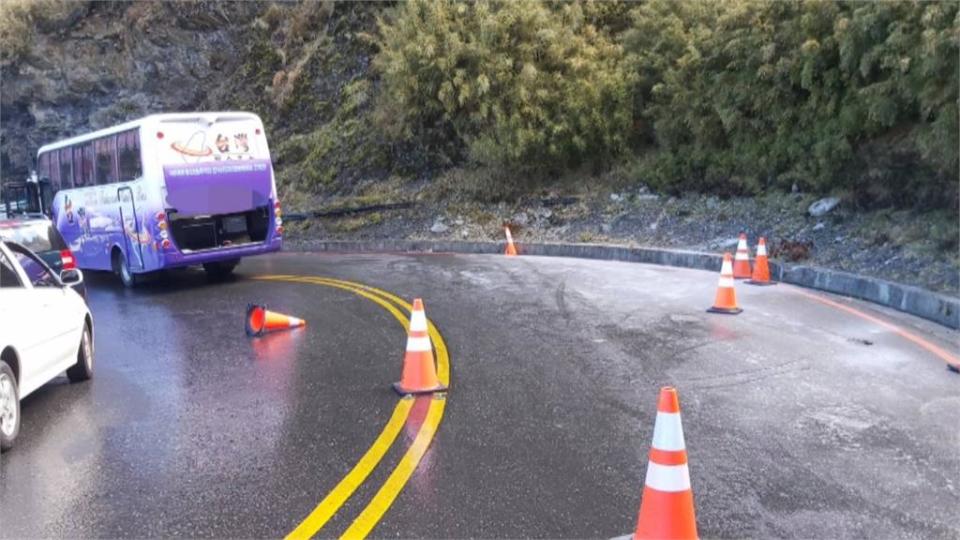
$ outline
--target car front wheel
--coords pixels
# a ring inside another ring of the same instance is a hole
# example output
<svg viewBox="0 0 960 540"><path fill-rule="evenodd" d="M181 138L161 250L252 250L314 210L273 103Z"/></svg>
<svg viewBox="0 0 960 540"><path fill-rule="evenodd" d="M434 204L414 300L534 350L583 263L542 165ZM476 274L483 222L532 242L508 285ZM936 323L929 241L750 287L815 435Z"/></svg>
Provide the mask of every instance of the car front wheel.
<svg viewBox="0 0 960 540"><path fill-rule="evenodd" d="M12 370L6 362L0 360L0 451L6 451L12 447L20 428L20 409L18 387Z"/></svg>
<svg viewBox="0 0 960 540"><path fill-rule="evenodd" d="M92 338L89 326L85 325L77 355L77 363L67 369L68 379L72 382L79 382L89 380L93 375L93 367L94 355Z"/></svg>

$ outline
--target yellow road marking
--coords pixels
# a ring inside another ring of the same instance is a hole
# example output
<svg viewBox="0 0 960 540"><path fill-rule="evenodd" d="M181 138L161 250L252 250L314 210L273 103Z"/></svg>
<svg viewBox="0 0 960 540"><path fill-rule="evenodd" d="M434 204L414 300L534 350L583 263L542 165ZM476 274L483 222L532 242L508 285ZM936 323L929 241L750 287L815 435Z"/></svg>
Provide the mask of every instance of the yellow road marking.
<svg viewBox="0 0 960 540"><path fill-rule="evenodd" d="M358 283L331 278L316 276L275 275L277 276L261 276L268 279L295 281L310 283L320 283L343 288L358 288L388 299L404 308L408 311L412 311L412 305L401 298L381 289ZM434 323L428 317L428 331L436 351L438 378L445 387L450 385L450 376L449 355L444 341ZM370 298L368 295L355 291L363 296ZM403 322L406 330L407 323Z"/></svg>
<svg viewBox="0 0 960 540"><path fill-rule="evenodd" d="M399 402L389 422L370 448L341 482L327 495L301 524L287 536L287 540L309 538L320 530L363 482L380 462L395 440L400 428L407 421L413 400L404 398ZM343 536L353 538L364 538L376 525L402 490L425 453L434 436L442 418L445 407L445 397L436 396L432 399L424 422L411 446L374 497ZM409 319L385 298L409 311L413 310L411 304L386 291L358 283L319 276L266 275L252 278L260 280L296 282L328 286L348 291L370 300L383 307L399 321L406 331L409 327ZM436 351L438 377L443 385L449 385L449 354L443 339L433 322L428 318L428 331Z"/></svg>
<svg viewBox="0 0 960 540"><path fill-rule="evenodd" d="M287 540L310 538L319 531L336 512L365 480L389 449L407 420L414 399L400 399L389 421L375 441L353 468L331 491L296 529L286 536Z"/></svg>
<svg viewBox="0 0 960 540"><path fill-rule="evenodd" d="M431 402L425 421L418 432L416 438L394 470L367 506L340 538L349 540L362 539L369 534L392 504L402 490L427 450L435 434L443 415L446 401L444 397L435 396Z"/></svg>

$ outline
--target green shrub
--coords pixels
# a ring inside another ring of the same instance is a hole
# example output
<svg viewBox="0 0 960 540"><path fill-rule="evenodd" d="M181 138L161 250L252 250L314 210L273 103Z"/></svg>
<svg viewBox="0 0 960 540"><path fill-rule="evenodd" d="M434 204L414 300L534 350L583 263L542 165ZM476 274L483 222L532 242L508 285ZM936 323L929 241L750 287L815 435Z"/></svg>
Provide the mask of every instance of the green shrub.
<svg viewBox="0 0 960 540"><path fill-rule="evenodd" d="M580 2L549 4L535 1L497 2L482 0L470 3L447 0L414 0L402 3L380 20L375 65L382 77L378 121L383 130L402 140L420 137L435 141L454 141L452 154L462 151L476 164L517 169L527 172L553 172L588 161L603 162L623 152L630 130L631 77L624 70L622 48L588 21ZM603 19L603 11L593 9L594 18Z"/></svg>
<svg viewBox="0 0 960 540"><path fill-rule="evenodd" d="M638 82L635 95L642 140L655 141L659 154L646 160L643 172L656 185L675 191L691 189L749 194L770 187L788 188L793 184L815 192L840 191L865 204L944 204L943 193L955 205L958 170L958 2L863 2L715 0L688 2L652 0L632 11L633 25L622 37Z"/></svg>

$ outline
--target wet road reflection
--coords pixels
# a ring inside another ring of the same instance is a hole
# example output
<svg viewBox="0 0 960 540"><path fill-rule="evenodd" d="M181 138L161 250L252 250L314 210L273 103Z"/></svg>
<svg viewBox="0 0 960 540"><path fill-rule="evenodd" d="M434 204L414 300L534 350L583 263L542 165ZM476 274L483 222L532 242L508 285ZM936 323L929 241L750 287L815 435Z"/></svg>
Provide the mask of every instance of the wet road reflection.
<svg viewBox="0 0 960 540"><path fill-rule="evenodd" d="M89 301L95 320L96 374L89 384L70 385L59 378L23 402L23 427L17 448L0 461L1 536L170 536L174 534L232 536L239 530L253 536L276 536L279 522L292 523L296 506L315 502L315 487L302 481L329 467L334 482L342 465L355 457L396 399L385 388L381 398L358 400L355 396L369 391L372 381L394 378L395 364L370 360L395 358L404 331L387 314L346 292L309 285L267 286L240 276L225 283L209 283L200 271L175 272L134 291L124 290L109 276L89 273ZM243 332L243 311L249 302L261 302L309 320L310 327L250 339Z"/></svg>

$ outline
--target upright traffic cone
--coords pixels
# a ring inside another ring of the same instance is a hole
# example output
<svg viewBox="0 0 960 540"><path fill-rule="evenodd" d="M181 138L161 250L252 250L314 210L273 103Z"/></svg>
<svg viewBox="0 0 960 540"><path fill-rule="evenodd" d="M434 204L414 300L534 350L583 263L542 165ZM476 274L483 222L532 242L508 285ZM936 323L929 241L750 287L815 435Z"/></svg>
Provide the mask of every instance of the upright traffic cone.
<svg viewBox="0 0 960 540"><path fill-rule="evenodd" d="M734 286L734 282L732 266L732 259L730 253L725 253L722 265L714 306L708 309L707 312L730 314L738 314L743 311L737 304Z"/></svg>
<svg viewBox="0 0 960 540"><path fill-rule="evenodd" d="M245 325L245 329L248 336L258 336L262 335L266 332L303 326L306 324L304 320L294 317L267 310L264 305L258 305L250 304L247 308Z"/></svg>
<svg viewBox="0 0 960 540"><path fill-rule="evenodd" d="M739 237L733 268L733 277L736 279L746 279L750 278L752 273L749 258L749 253L746 234L741 233Z"/></svg>
<svg viewBox="0 0 960 540"><path fill-rule="evenodd" d="M771 281L765 242L765 238L761 237L757 247L756 258L754 263L752 277L747 283L755 285L773 285L776 283Z"/></svg>
<svg viewBox="0 0 960 540"><path fill-rule="evenodd" d="M504 226L505 233L507 241L507 245L505 251L505 256L514 256L519 255L513 241L512 235L508 226Z"/></svg>
<svg viewBox="0 0 960 540"><path fill-rule="evenodd" d="M422 300L417 298L413 303L406 350L401 380L393 384L394 390L401 395L410 394L423 394L446 390L446 386L442 385L438 379Z"/></svg>
<svg viewBox="0 0 960 540"><path fill-rule="evenodd" d="M660 392L652 444L634 539L698 539L693 498L689 473L677 391L672 387L663 387Z"/></svg>

